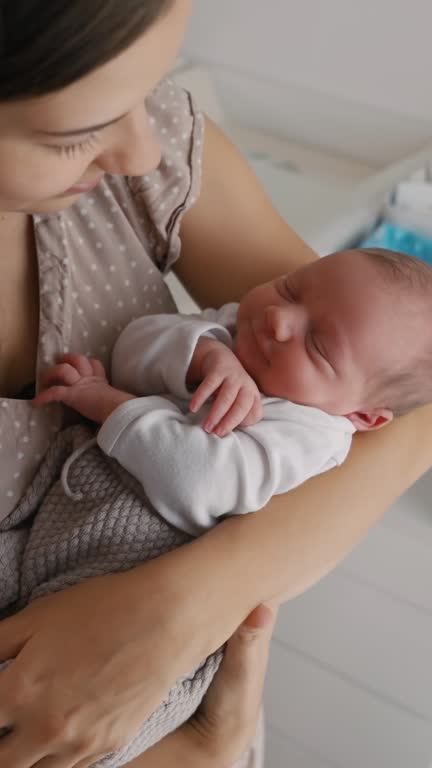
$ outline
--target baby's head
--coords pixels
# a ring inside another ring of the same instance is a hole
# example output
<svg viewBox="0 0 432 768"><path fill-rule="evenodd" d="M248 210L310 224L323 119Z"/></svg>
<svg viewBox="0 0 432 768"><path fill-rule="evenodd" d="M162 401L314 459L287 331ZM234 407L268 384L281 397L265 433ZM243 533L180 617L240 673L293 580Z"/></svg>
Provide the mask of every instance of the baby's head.
<svg viewBox="0 0 432 768"><path fill-rule="evenodd" d="M357 429L371 429L384 425L393 417L432 400L432 268L412 257L381 249L354 249L333 254L251 290L241 301L238 314L235 347L236 354L264 394L320 408L332 414L348 416Z"/></svg>

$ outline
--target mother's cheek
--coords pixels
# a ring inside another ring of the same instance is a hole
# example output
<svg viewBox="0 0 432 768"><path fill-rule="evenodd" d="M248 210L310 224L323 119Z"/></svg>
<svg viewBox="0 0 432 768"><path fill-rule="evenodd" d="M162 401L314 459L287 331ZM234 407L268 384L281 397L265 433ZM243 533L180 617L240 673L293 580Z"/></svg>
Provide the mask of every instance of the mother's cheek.
<svg viewBox="0 0 432 768"><path fill-rule="evenodd" d="M78 163L61 158L56 155L54 150L48 151L37 149L32 150L17 144L0 141L0 200L16 202L17 206L28 201L42 201L60 195L82 178L89 163L81 161Z"/></svg>

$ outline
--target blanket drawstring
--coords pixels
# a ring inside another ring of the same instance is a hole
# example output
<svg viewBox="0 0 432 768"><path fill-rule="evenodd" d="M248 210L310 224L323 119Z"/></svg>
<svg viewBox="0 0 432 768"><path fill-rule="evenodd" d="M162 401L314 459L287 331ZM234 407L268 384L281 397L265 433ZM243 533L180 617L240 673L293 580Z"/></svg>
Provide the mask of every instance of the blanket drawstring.
<svg viewBox="0 0 432 768"><path fill-rule="evenodd" d="M72 465L81 455L94 446L97 445L97 438L91 438L76 449L66 461L63 466L61 474L61 481L62 487L66 495L71 499L75 501L79 501L83 499L83 494L79 491L74 492L70 487L68 480L68 474Z"/></svg>

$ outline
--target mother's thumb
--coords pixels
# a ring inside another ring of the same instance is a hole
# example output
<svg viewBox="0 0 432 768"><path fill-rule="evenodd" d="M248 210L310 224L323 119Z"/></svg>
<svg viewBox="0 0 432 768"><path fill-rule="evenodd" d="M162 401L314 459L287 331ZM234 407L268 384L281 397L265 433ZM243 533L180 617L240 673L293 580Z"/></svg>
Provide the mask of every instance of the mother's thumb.
<svg viewBox="0 0 432 768"><path fill-rule="evenodd" d="M260 636L263 634L271 634L276 618L276 613L265 604L260 604L251 612L240 626L237 631L238 634L246 639L252 639Z"/></svg>
<svg viewBox="0 0 432 768"><path fill-rule="evenodd" d="M269 652L272 633L277 614L265 605L260 605L253 610L239 627L227 643L226 652L223 664L222 675L229 677L230 683L238 685L238 692L242 694L245 701L249 696L250 706L259 705ZM245 690L249 690L246 696Z"/></svg>
<svg viewBox="0 0 432 768"><path fill-rule="evenodd" d="M235 632L228 642L227 651L228 663L236 665L239 671L251 665L258 663L266 664L272 633L277 615L267 606L262 604L253 610Z"/></svg>

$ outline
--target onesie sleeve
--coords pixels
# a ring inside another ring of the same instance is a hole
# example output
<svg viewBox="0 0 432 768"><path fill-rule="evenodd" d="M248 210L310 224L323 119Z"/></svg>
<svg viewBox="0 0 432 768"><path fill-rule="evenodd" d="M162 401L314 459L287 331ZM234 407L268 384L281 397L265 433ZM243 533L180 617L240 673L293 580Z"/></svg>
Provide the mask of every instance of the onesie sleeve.
<svg viewBox="0 0 432 768"><path fill-rule="evenodd" d="M186 385L186 377L199 337L206 335L219 341L232 348L232 336L229 329L234 326L237 307L234 303L217 310L210 309L198 314L164 314L144 316L132 322L121 333L114 347L112 357L112 379L114 386L139 396L168 393L180 398L190 399L191 394Z"/></svg>
<svg viewBox="0 0 432 768"><path fill-rule="evenodd" d="M192 535L199 535L227 516L255 511L265 506L272 496L293 489L309 478L341 463L348 453L352 432L351 427L323 428L307 415L299 420L283 400L267 398L262 421L252 427L238 428L222 439L205 432L197 415L183 412L179 404L166 398L154 396L128 401L115 410L101 428L97 441L104 452L113 457L142 484L146 495L159 514L176 527Z"/></svg>

